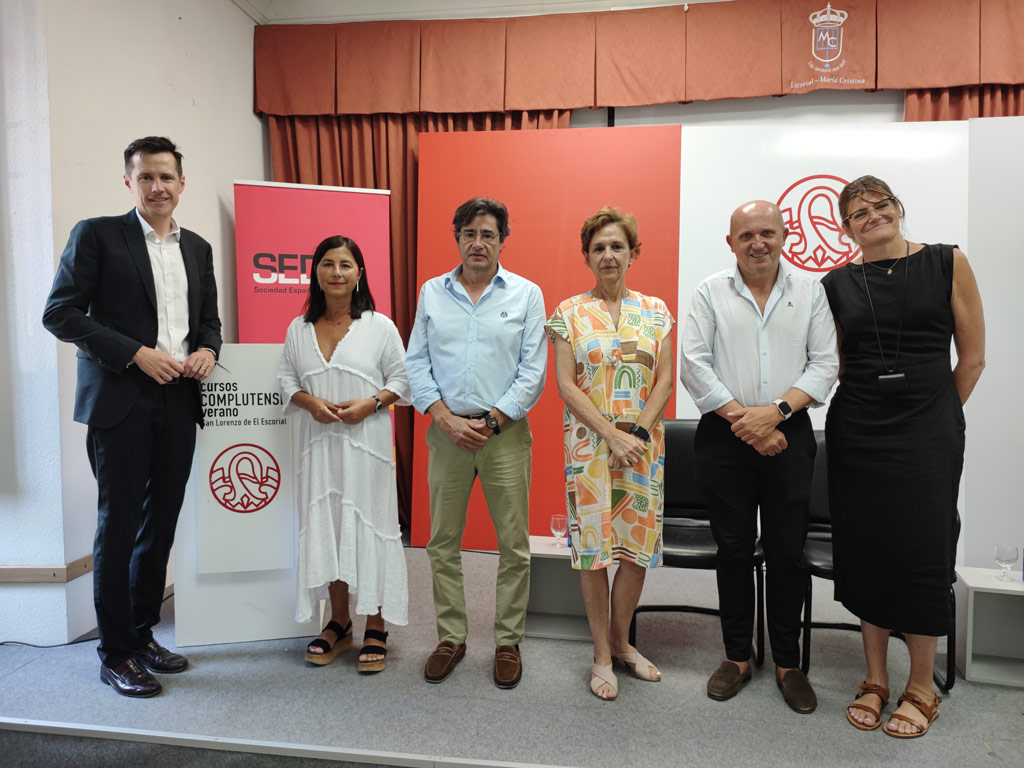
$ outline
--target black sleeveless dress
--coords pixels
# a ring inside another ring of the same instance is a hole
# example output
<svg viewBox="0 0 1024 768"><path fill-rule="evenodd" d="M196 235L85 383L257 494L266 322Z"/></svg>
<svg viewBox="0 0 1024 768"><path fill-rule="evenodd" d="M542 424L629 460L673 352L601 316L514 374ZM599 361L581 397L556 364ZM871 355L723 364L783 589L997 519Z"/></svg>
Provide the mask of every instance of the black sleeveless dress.
<svg viewBox="0 0 1024 768"><path fill-rule="evenodd" d="M855 615L877 626L913 634L941 636L952 630L949 603L959 525L956 505L963 461L965 421L951 371L953 245L928 245L905 258L868 265L849 264L826 275L822 281L835 319L841 330L844 369L828 411L826 426L830 509L832 517L836 599ZM877 377L887 372L880 355L879 338L887 366L905 374L906 392L883 392ZM902 314L898 361L895 355Z"/></svg>

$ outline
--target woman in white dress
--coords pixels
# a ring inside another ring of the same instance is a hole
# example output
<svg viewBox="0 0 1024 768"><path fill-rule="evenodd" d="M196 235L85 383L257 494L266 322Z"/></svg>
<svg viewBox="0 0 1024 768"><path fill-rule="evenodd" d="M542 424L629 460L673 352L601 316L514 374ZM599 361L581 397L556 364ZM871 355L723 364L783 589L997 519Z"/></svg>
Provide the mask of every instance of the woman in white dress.
<svg viewBox="0 0 1024 768"><path fill-rule="evenodd" d="M310 621L325 590L331 602L331 619L319 636L308 644L305 659L313 664L326 665L353 642L349 599L353 597L355 613L367 616L363 647L358 660L359 672L383 671L387 654L385 623L407 624L407 575L398 515L390 404L408 405L409 388L404 365L405 350L393 321L375 311L359 246L349 238L334 235L321 242L314 254L304 315L295 318L289 325L278 374L284 397L286 414L301 414L298 484L299 542L297 621Z"/></svg>

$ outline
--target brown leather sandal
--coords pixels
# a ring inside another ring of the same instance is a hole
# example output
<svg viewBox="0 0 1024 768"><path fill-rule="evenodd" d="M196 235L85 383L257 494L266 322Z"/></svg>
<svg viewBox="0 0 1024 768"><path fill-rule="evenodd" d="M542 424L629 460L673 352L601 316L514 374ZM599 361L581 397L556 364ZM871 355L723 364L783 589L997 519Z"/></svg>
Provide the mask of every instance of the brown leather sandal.
<svg viewBox="0 0 1024 768"><path fill-rule="evenodd" d="M876 684L863 681L858 688L855 700L847 707L846 716L848 720L856 729L867 731L873 731L881 725L880 712L887 704L889 700L889 692L888 688ZM874 718L874 723L870 725L857 721L851 714L851 709L858 709L870 713ZM857 700L869 694L877 695L881 700L881 704L878 710L864 704L858 704Z"/></svg>
<svg viewBox="0 0 1024 768"><path fill-rule="evenodd" d="M909 739L921 737L928 731L931 725L939 715L939 704L941 700L941 696L936 695L930 703L921 697L909 691L905 691L898 701L901 705L904 701L909 703L921 712L928 721L924 724L918 723L905 716L894 712L889 721L890 726L895 719L922 729L915 733L902 733L892 730L887 726L884 731L893 738Z"/></svg>

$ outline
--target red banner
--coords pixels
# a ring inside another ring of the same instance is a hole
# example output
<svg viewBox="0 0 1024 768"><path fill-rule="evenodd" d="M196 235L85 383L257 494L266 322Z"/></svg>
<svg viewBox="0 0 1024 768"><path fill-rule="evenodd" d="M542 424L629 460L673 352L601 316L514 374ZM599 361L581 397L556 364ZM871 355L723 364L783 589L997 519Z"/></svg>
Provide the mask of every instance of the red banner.
<svg viewBox="0 0 1024 768"><path fill-rule="evenodd" d="M310 268L315 247L328 236L343 235L357 242L364 257L367 279L378 311L391 317L389 191L243 181L235 183L236 254L239 336L239 343L283 343L288 323L301 312L308 291Z"/></svg>

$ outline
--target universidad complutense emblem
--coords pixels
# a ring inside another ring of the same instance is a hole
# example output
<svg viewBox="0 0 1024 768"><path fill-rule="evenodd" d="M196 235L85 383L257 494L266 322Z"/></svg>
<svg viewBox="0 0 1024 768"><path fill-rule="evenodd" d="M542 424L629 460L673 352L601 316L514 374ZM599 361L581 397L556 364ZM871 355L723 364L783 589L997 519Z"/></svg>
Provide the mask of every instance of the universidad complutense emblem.
<svg viewBox="0 0 1024 768"><path fill-rule="evenodd" d="M259 445L244 443L231 446L220 453L211 465L209 475L211 491L221 506L231 511L241 513L251 513L266 507L275 498L280 486L280 468L272 454Z"/></svg>
<svg viewBox="0 0 1024 768"><path fill-rule="evenodd" d="M829 2L825 8L810 14L809 19L812 25L812 44L811 48L813 57L823 63L826 69L842 54L843 32L842 26L849 14L845 11L832 8Z"/></svg>
<svg viewBox="0 0 1024 768"><path fill-rule="evenodd" d="M789 230L782 254L789 262L806 271L817 272L828 271L845 264L857 256L861 250L843 230L838 205L838 196L847 181L835 175L819 174L801 178L785 190L777 201L785 226Z"/></svg>

